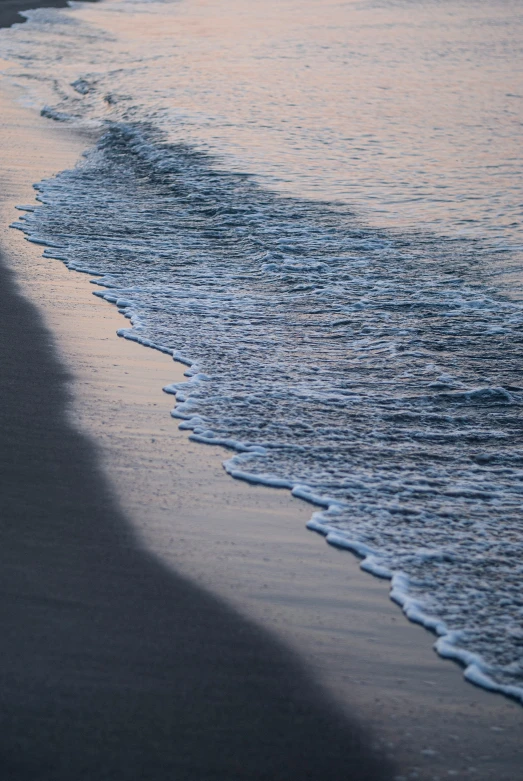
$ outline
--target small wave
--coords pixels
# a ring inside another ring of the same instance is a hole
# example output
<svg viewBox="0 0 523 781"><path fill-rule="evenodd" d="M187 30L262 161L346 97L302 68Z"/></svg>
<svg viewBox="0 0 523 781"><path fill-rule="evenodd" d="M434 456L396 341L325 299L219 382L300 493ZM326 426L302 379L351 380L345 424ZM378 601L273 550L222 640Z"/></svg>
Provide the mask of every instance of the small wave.
<svg viewBox="0 0 523 781"><path fill-rule="evenodd" d="M37 186L41 203L14 225L70 268L97 276L98 294L116 306L130 321L121 336L162 351L188 366L188 383L166 389L178 398L173 414L196 442L222 444L232 450L225 467L233 477L288 489L320 508L308 525L362 558L362 568L393 581L392 595L410 618L438 633L437 651L466 665L466 676L477 684L521 699L523 603L519 593L523 573L522 306L505 300L485 284L511 267L521 244L511 113L494 100L489 113L481 101L481 122L467 122L472 185L475 197L469 213L463 187L471 184L462 168L445 171L445 197L418 178L419 164L429 156L434 171L441 147L439 134L411 121L413 114L405 110L403 163L412 160L400 183L396 174L388 188L382 164L402 139L366 138L373 105L383 106L382 90L377 103L348 101L350 115L341 113L339 84L330 98L331 116L342 116L342 137L331 127L325 144L325 113L318 136L315 120L318 96L308 88L294 108L288 99L288 72L293 62L285 51L279 104L277 83L265 101L256 83L239 88L228 72L220 81L222 38L214 42L220 57L196 58L198 79L186 67L187 49L162 30L172 4L162 7L161 29L151 24L159 3L130 0L91 7L88 22L82 11L40 9L26 13L28 23L0 33L2 57L18 63L22 73L12 75L47 119L108 132L77 168ZM267 182L267 166L272 166L272 182L290 178L296 192L348 193L359 203L414 209L411 225L428 224L488 232L492 239L447 241L418 231L380 231L360 223L345 205L275 195L257 186L251 172L230 170L238 154L256 170L256 148L264 148L258 169ZM498 188L493 209L491 170L481 172L480 157L490 160L494 148L512 150L510 186ZM114 16L147 12L147 28L155 33L153 54L150 37L119 38ZM319 46L315 26L308 54L314 57L324 89L336 57L347 52ZM263 31L245 73L276 61L278 48ZM516 51L520 41L512 18L510 42L503 27L503 51ZM219 161L201 152L201 144L231 153ZM412 72L413 45L409 28L405 46L408 72ZM337 160L352 178L340 189ZM159 128L193 145L167 143ZM360 129L358 139L346 139L345 123ZM467 157L460 132L454 138L460 148L454 159ZM466 68L473 52L461 47ZM347 167L347 149L359 147Z"/></svg>
<svg viewBox="0 0 523 781"><path fill-rule="evenodd" d="M189 366L187 383L166 388L179 401L173 413L196 441L223 445L235 451L225 465L229 474L240 479L293 489L294 494L321 506L309 526L326 534L328 541L363 556L363 568L393 581L392 595L409 617L439 633L438 652L464 662L469 680L521 698L523 677L520 630L523 613L520 585L523 573L521 348L523 344L523 308L478 284L474 245L405 235L392 237L363 226L344 207L282 197L261 188L249 177L221 171L216 178L212 158L187 146L168 144L151 125L115 123L76 168L38 185L39 208L24 215L18 224L31 240L48 246L46 253L97 276L98 294L116 305L131 323L120 335L168 353Z"/></svg>

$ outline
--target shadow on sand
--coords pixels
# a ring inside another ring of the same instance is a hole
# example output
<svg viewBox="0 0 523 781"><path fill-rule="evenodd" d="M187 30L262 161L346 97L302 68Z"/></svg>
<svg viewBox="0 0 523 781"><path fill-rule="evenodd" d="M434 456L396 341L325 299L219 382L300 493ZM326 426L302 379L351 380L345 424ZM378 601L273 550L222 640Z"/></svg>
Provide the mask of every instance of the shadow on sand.
<svg viewBox="0 0 523 781"><path fill-rule="evenodd" d="M364 731L327 700L287 649L218 599L168 569L139 547L98 465L92 443L68 424L66 410L70 400L67 374L58 361L52 341L33 306L18 295L10 272L0 267L1 304L0 357L0 524L2 539L0 551L0 777L10 781L30 779L61 781L142 779L187 781L317 779L392 779L392 769L371 751Z"/></svg>

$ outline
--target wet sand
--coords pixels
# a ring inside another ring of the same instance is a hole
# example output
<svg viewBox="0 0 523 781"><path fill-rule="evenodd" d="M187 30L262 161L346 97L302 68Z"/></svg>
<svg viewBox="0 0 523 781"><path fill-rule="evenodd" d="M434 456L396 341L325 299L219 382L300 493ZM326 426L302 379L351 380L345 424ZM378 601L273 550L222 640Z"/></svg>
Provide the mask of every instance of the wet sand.
<svg viewBox="0 0 523 781"><path fill-rule="evenodd" d="M312 509L281 492L231 481L220 468L224 450L191 444L168 414L173 399L161 394L160 386L179 379L184 370L162 355L113 336L124 321L111 306L93 297L88 279L40 256L39 250L5 227L15 216L12 204L32 200L30 183L71 164L90 141L12 105L7 95L2 106L2 141L11 154L3 159L2 246L26 297L37 303L38 311L4 283L2 364L7 382L2 384L2 509L4 521L2 685L5 729L1 760L9 778L168 778L324 778L448 777L518 779L521 765L522 708L463 683L459 668L434 657L429 633L407 623L387 598L388 585L361 573L352 556L331 549L303 527ZM377 745L396 759L398 770L369 759ZM363 736L352 715L372 726L374 737Z"/></svg>
<svg viewBox="0 0 523 781"><path fill-rule="evenodd" d="M1 602L0 682L2 722L0 766L5 779L201 779L390 778L390 772L374 756L362 731L326 699L289 652L267 634L195 584L171 571L139 547L99 466L89 440L69 425L64 411L68 403L67 375L56 357L51 338L33 307L18 296L9 273L1 268L3 323L0 358L4 374L0 393L2 546L0 554Z"/></svg>
<svg viewBox="0 0 523 781"><path fill-rule="evenodd" d="M2 300L0 415L0 517L2 523L0 625L0 688L2 723L0 773L4 779L212 779L390 779L392 768L371 749L365 731L321 691L292 652L266 632L197 584L174 572L141 547L99 464L94 444L74 425L70 374L58 357L54 340L36 308L19 294L11 270L0 265ZM38 287L39 296L51 291Z"/></svg>

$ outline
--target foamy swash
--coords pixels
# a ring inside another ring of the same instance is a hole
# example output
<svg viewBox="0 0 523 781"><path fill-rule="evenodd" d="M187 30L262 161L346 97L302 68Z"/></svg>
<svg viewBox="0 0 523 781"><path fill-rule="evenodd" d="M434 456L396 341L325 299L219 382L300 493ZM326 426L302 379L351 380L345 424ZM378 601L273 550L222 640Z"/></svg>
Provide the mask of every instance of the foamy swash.
<svg viewBox="0 0 523 781"><path fill-rule="evenodd" d="M31 208L15 225L71 268L98 275L99 295L114 303L131 321L119 334L169 353L189 366L187 383L166 388L178 398L173 414L198 442L226 444L234 453L224 466L233 477L287 488L320 506L308 526L363 557L363 568L394 581L392 595L411 619L437 631L439 654L461 660L471 681L523 700L523 522L522 379L523 306L502 298L482 280L482 268L474 241L442 239L428 234L392 234L365 226L344 206L278 195L259 186L251 176L231 171L191 145L169 143L137 98L126 96L125 117L105 116L105 133L76 168L37 185L40 206ZM74 83L76 117L88 121L101 83L79 72ZM62 93L45 114L69 120Z"/></svg>

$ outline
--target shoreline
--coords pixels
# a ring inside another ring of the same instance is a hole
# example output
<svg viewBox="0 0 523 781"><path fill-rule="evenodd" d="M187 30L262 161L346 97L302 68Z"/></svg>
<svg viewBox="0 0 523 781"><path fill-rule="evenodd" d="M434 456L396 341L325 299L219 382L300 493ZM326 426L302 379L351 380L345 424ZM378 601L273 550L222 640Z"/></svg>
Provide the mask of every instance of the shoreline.
<svg viewBox="0 0 523 781"><path fill-rule="evenodd" d="M213 592L296 650L313 676L347 713L354 707L375 734L375 742L397 760L403 773L414 772L426 780L455 768L463 778L512 780L522 753L519 744L523 715L520 706L465 683L459 666L439 659L431 649L431 638L424 629L408 622L389 598L389 584L360 571L356 558L333 548L304 528L312 507L284 492L233 480L225 474L220 462L229 454L220 447L207 447L191 442L169 414L174 400L160 390L165 384L182 379L185 368L164 354L115 336L124 321L115 308L94 295L88 276L70 271L59 261L41 258L41 247L25 241L20 233L6 227L16 215L13 205L33 199L30 182L73 163L92 138L73 135L68 128L41 119L35 112L4 104L4 129L12 121L11 143L33 153L8 175L9 191L0 209L3 228L0 241L27 298L37 303L69 373L74 376L72 416L75 425L93 441L105 473L135 533L149 552L194 583ZM479 755L484 768L469 773Z"/></svg>
<svg viewBox="0 0 523 781"><path fill-rule="evenodd" d="M42 269L31 266L31 254L10 244L5 220L20 189L14 169L4 162L2 174L9 194L1 201L3 258L7 245L12 263L1 266L3 326L0 350L5 379L0 390L0 471L3 487L0 504L4 532L0 570L2 582L0 660L3 733L0 767L12 781L39 779L211 779L347 779L347 765L359 768L355 778L370 781L391 778L392 766L372 744L365 727L338 707L312 679L295 653L213 593L174 570L137 542L139 530L132 528L100 464L99 449L85 429L73 376L83 376L77 365L62 362L68 347L72 347L89 380L97 370L96 355L78 352L78 339L67 344L52 318L65 316L66 330L71 333L71 317L84 314L65 283L51 273L45 282ZM2 135L17 132L10 144L24 172L41 173L79 150L76 138L52 149L58 135L33 133L34 144L25 148L27 129L15 107L3 113ZM122 344L110 335L94 321L95 350L106 341L113 362ZM43 318L27 296L37 302ZM107 388L107 376L98 387Z"/></svg>
<svg viewBox="0 0 523 781"><path fill-rule="evenodd" d="M2 245L27 297L36 302L54 336L61 357L75 380L72 413L76 424L94 441L106 475L144 545L169 566L219 595L299 651L311 671L348 712L351 698L385 748L399 731L405 731L389 751L400 760L401 770L429 779L456 768L460 778L513 779L522 755L517 742L523 720L520 708L462 682L462 670L439 659L430 650L431 639L422 628L409 624L387 598L388 585L360 572L357 560L326 546L303 528L311 507L278 491L232 481L220 468L227 451L191 443L168 414L174 400L161 394L161 386L180 380L184 368L163 355L114 337L115 330L125 322L115 309L91 295L88 278L65 269L59 261L40 258L40 248L23 243L20 234L4 227L14 219L13 204L31 201L31 183L48 173L71 165L84 140L30 112L7 104L4 98L4 128L11 122L16 162L31 140L32 152L21 165L9 168L9 194L2 204ZM485 766L472 772L466 762L478 761L477 749L483 748L488 737L498 754L482 760ZM446 718L446 735L428 736L440 718ZM477 725L463 724L472 707ZM303 592L303 570L311 591Z"/></svg>

